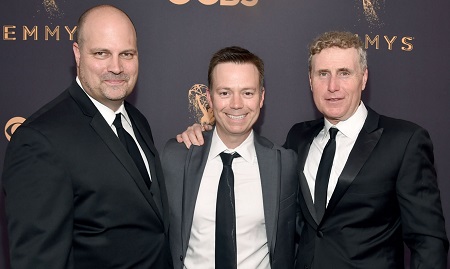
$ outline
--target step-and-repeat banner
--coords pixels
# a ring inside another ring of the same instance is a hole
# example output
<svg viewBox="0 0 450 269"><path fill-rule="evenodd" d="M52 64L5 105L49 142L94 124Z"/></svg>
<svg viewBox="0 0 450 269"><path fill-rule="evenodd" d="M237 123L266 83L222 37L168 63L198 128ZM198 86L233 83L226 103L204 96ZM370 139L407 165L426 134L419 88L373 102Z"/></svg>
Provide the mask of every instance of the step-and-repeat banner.
<svg viewBox="0 0 450 269"><path fill-rule="evenodd" d="M244 47L262 57L266 66L266 97L264 107L256 128L258 132L279 144L283 143L289 129L294 123L319 117L312 100L307 75L307 47L310 41L320 33L331 30L348 30L358 34L367 46L369 61L369 82L362 96L365 103L380 113L416 122L429 130L434 144L435 159L448 231L450 231L450 147L447 140L450 136L450 75L450 15L450 2L446 0L425 1L413 0L388 1L384 0L352 0L340 1L318 0L130 0L98 1L52 0L3 1L0 5L0 20L2 31L0 42L0 125L4 133L0 138L0 172L3 168L4 154L11 134L33 112L64 90L74 80L75 68L72 45L78 17L85 9L98 4L113 4L127 12L137 26L140 70L137 88L128 100L137 106L147 117L151 125L157 148L161 150L165 142L204 116L204 101L201 97L207 83L207 66L212 53L225 46L236 45ZM0 268L9 268L7 239L3 192L0 193Z"/></svg>

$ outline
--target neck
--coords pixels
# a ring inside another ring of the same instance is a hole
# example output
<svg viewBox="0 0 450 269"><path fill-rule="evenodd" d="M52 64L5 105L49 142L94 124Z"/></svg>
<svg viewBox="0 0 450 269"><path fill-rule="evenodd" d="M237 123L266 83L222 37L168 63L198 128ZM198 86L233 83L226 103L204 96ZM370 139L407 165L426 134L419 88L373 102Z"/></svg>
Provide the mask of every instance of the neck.
<svg viewBox="0 0 450 269"><path fill-rule="evenodd" d="M225 134L227 135L221 134L219 131L217 132L219 137L228 149L235 149L243 143L247 138L250 134L250 132L249 132L245 134L235 135L231 135Z"/></svg>

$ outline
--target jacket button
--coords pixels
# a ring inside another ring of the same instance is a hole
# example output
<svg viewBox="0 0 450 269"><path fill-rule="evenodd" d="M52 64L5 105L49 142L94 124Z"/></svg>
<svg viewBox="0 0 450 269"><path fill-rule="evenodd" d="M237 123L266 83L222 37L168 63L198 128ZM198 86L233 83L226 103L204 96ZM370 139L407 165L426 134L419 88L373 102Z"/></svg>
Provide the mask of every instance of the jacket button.
<svg viewBox="0 0 450 269"><path fill-rule="evenodd" d="M324 237L323 236L323 232L321 231L317 231L317 236L320 238Z"/></svg>
<svg viewBox="0 0 450 269"><path fill-rule="evenodd" d="M183 255L180 255L179 259L180 257L180 261L183 261Z"/></svg>

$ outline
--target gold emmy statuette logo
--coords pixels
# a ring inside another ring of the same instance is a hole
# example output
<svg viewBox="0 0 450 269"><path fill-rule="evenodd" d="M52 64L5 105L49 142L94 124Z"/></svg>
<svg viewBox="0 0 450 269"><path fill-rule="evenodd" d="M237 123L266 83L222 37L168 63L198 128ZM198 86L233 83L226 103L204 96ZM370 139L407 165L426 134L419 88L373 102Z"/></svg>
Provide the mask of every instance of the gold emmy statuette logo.
<svg viewBox="0 0 450 269"><path fill-rule="evenodd" d="M378 13L379 9L380 11L384 5L385 0L362 0L363 8L366 19L369 23L370 25L375 26L382 26L383 24L379 17Z"/></svg>
<svg viewBox="0 0 450 269"><path fill-rule="evenodd" d="M212 108L209 106L206 95L207 86L202 84L194 84L189 90L188 94L189 106L189 110L191 114L195 117L197 123L204 124L208 124L212 125L215 121Z"/></svg>
<svg viewBox="0 0 450 269"><path fill-rule="evenodd" d="M45 9L47 13L50 17L60 17L62 14L56 2L56 0L43 0L43 4Z"/></svg>
<svg viewBox="0 0 450 269"><path fill-rule="evenodd" d="M5 135L8 141L10 140L12 135L16 130L25 120L25 118L21 117L16 117L12 118L6 123L5 128Z"/></svg>

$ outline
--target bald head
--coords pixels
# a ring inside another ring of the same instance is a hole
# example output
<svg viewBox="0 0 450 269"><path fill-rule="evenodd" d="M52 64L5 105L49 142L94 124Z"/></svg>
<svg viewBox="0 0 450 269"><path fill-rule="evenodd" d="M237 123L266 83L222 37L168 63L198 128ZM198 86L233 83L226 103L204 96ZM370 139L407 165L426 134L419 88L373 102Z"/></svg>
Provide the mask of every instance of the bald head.
<svg viewBox="0 0 450 269"><path fill-rule="evenodd" d="M75 41L81 46L84 40L87 38L85 29L88 28L95 27L95 25L104 26L113 23L124 23L125 26L130 27L130 29L134 34L136 39L136 33L135 28L133 23L127 14L121 10L113 6L109 5L100 5L91 8L85 11L80 17L77 24L77 28Z"/></svg>

